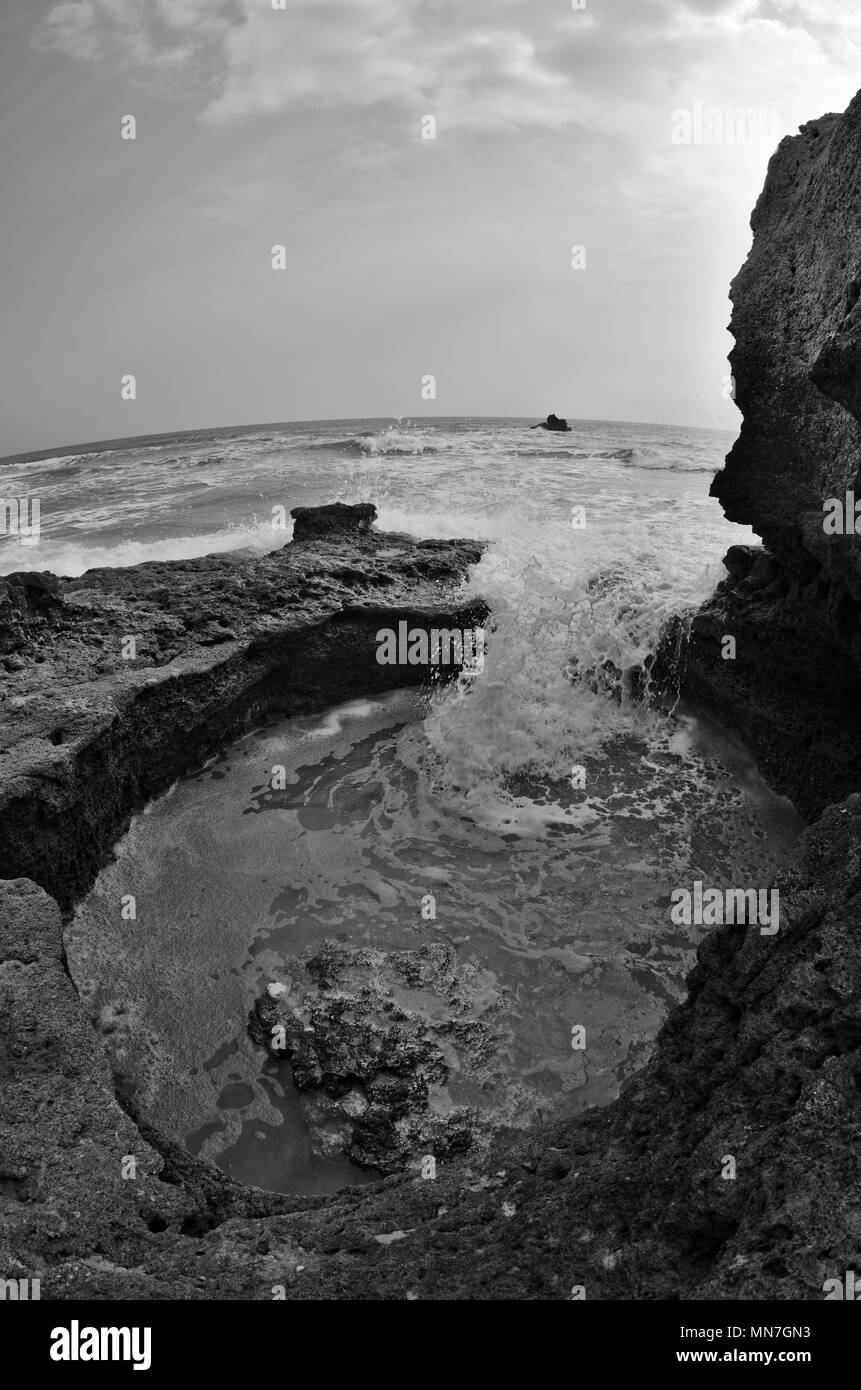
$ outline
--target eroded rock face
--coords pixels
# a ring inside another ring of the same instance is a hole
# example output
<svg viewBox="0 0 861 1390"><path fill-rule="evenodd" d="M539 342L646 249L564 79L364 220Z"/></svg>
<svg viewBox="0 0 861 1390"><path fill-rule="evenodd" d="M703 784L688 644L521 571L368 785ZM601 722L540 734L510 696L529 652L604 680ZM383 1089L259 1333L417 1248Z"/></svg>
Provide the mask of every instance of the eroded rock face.
<svg viewBox="0 0 861 1390"><path fill-rule="evenodd" d="M830 115L804 125L798 136L783 141L770 162L766 184L752 217L753 249L732 285L735 397L744 417L739 437L711 488L730 520L750 525L764 541L768 553L755 560L730 552L730 575L694 621L686 682L687 694L712 708L748 742L772 782L811 816L861 785L861 540L853 535L826 535L823 525L823 503L859 487L861 399L861 95L842 116ZM736 637L736 659L722 660L721 645L725 635Z"/></svg>
<svg viewBox="0 0 861 1390"><path fill-rule="evenodd" d="M4 671L13 672L22 668L25 663L18 653L57 624L63 605L60 581L53 574L21 571L12 573L0 579L0 656L6 655L2 665Z"/></svg>
<svg viewBox="0 0 861 1390"><path fill-rule="evenodd" d="M861 95L842 116L830 115L804 125L797 136L783 140L770 162L766 183L752 215L753 245L747 260L731 285L733 350L730 357L735 383L735 398L744 418L739 436L712 488L730 519L751 525L784 564L790 565L799 544L825 564L831 548L822 531L822 501L851 487L861 461L854 391L849 384L858 341L858 277L861 270ZM837 548L835 560L846 581L850 572L858 576L859 551Z"/></svg>
<svg viewBox="0 0 861 1390"><path fill-rule="evenodd" d="M488 973L469 964L458 965L455 950L445 943L431 943L414 950L386 952L330 941L267 988L257 1001L249 1022L249 1034L278 1061L290 1061L294 1086L302 1093L318 1153L342 1151L359 1164L393 1173L428 1156L443 1160L464 1152L490 1130L486 1091L504 1087L498 1051L502 1038L496 1026L503 1002Z"/></svg>

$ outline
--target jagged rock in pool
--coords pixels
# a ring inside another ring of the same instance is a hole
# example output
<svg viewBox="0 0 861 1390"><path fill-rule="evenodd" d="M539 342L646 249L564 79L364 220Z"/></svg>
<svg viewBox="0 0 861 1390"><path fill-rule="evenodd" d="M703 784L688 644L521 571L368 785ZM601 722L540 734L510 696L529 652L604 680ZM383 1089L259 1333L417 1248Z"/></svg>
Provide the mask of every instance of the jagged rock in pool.
<svg viewBox="0 0 861 1390"><path fill-rule="evenodd" d="M560 418L552 413L548 415L545 421L531 427L533 429L543 429L556 432L571 432L571 428L566 419Z"/></svg>
<svg viewBox="0 0 861 1390"><path fill-rule="evenodd" d="M489 1092L501 1091L511 1104L516 1088L503 1082L498 1017L505 1005L488 972L459 962L452 946L434 942L413 950L387 952L329 941L309 957L298 961L260 995L249 1018L249 1034L278 1061L290 1061L293 1083L302 1094L317 1153L327 1155L340 1150L360 1164L386 1172L396 1172L428 1155L441 1160L466 1151L490 1133ZM524 1109L534 1114L534 1105L524 1101Z"/></svg>

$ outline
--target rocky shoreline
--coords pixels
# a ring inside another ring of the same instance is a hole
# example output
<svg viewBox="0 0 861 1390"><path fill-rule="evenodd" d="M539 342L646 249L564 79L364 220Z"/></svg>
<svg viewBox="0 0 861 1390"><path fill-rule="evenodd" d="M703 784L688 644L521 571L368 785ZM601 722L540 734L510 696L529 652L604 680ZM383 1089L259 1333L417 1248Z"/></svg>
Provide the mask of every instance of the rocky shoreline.
<svg viewBox="0 0 861 1390"><path fill-rule="evenodd" d="M375 661L375 632L404 622L421 627L471 628L482 623L487 605L456 603L454 593L483 548L473 541L423 541L371 531L374 507L336 505L296 509L292 544L252 561L219 555L119 569L91 570L76 580L22 572L0 580L0 662L5 667L0 715L0 878L30 877L66 908L88 890L133 812L240 732L266 719L316 712L355 697L422 682L424 672L416 666L388 666ZM455 665L437 668L440 680L458 674Z"/></svg>
<svg viewBox="0 0 861 1390"><path fill-rule="evenodd" d="M779 146L754 217L754 250L733 287L734 376L745 425L714 490L732 519L753 524L768 548L730 551L727 580L657 666L677 671L683 694L716 713L753 751L767 777L812 819L781 889L781 931L775 936L720 927L702 942L686 999L667 1019L650 1062L612 1105L571 1120L547 1123L438 1167L432 1180L409 1168L371 1186L307 1200L241 1187L129 1113L64 965L62 915L90 884L134 809L254 719L308 711L409 680L411 670L375 664L369 635L402 619L456 627L483 622L487 608L460 603L457 589L481 551L473 541L427 542L371 532L372 508L300 512L292 546L256 561L219 557L87 574L76 580L14 575L0 584L0 661L4 662L0 810L0 1069L0 1275L41 1278L42 1299L76 1298L293 1299L590 1299L822 1299L824 1282L861 1265L861 803L856 728L861 660L861 550L853 538L823 535L822 501L855 486L861 460L858 427L861 97L841 116L828 116ZM329 1005L351 969L353 997L368 1000L354 960L316 966ZM427 961L439 988L458 989L454 961ZM327 1072L317 1051L300 1056L309 1085ZM284 1022L275 996L259 1021L268 1031ZM721 658L724 635L736 637L737 659ZM127 637L137 637L135 661L122 654ZM319 1034L343 1055L344 1036ZM135 1178L122 1176L126 1157L136 1158ZM440 1066L431 1043L422 1065Z"/></svg>

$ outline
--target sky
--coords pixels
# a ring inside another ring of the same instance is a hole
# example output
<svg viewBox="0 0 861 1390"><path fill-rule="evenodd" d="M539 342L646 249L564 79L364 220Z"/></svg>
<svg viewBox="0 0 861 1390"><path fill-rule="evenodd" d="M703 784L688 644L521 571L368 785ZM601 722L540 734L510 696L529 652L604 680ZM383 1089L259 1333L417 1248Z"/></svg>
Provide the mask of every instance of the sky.
<svg viewBox="0 0 861 1390"><path fill-rule="evenodd" d="M730 282L750 248L749 218L776 141L827 111L843 111L861 83L861 5L846 0L282 0L192 0L5 0L0 13L0 301L4 323L0 455L130 435L268 421L385 416L514 415L650 421L736 429L739 418L726 386ZM731 143L731 111L758 112L756 126ZM703 120L683 144L684 116L698 104ZM126 116L135 117L135 140L121 138ZM284 269L272 268L274 246L285 246ZM135 377L135 399L122 398L126 376Z"/></svg>

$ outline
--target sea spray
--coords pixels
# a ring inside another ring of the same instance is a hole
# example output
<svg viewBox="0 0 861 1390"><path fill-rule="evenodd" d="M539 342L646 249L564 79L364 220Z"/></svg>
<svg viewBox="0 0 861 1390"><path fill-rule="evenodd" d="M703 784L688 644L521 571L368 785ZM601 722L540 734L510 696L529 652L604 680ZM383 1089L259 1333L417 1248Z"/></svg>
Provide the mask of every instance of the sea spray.
<svg viewBox="0 0 861 1390"><path fill-rule="evenodd" d="M612 699L601 683L577 678L586 672L642 670L658 643L691 576L681 573L673 555L655 542L644 525L634 522L623 531L587 530L575 534L561 522L555 527L519 526L517 534L505 533L488 548L472 575L467 592L486 598L492 608L482 680L462 684L435 697L423 725L405 738L402 756L422 774L435 796L486 822L495 813L512 834L523 812L531 833L536 829L536 804L543 800L545 820L583 824L585 806L558 803L552 785L569 781L571 764L600 756L607 740L635 732L644 739L661 732L664 717L630 696L623 681ZM522 778L545 782L544 796L518 797L515 787Z"/></svg>

